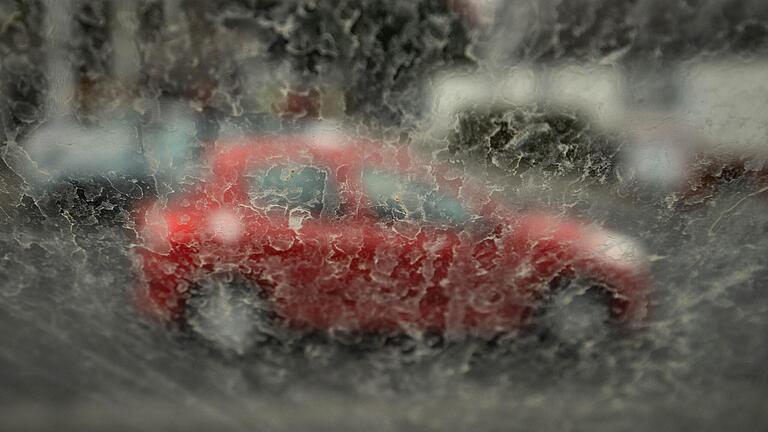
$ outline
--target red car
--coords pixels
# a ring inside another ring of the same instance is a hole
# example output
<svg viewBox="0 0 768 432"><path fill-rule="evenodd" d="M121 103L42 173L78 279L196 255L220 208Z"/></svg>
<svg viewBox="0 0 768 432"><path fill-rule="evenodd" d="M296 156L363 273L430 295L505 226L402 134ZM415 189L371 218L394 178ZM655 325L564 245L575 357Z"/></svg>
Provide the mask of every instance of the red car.
<svg viewBox="0 0 768 432"><path fill-rule="evenodd" d="M226 333L237 344L252 336L253 330L268 332L274 329L399 333L433 332L487 336L514 330L532 322L537 313L552 302L553 281L584 279L601 288L608 305L604 304L600 320L635 325L646 316L649 287L646 259L640 246L631 238L584 223L543 212L520 213L498 198L494 191L452 167L418 160L406 147L336 135L259 136L222 145L210 155L211 176L192 191L164 203L149 203L140 213L138 224L144 244L138 248L146 284L140 291L142 306L165 320L189 324L205 335Z"/></svg>

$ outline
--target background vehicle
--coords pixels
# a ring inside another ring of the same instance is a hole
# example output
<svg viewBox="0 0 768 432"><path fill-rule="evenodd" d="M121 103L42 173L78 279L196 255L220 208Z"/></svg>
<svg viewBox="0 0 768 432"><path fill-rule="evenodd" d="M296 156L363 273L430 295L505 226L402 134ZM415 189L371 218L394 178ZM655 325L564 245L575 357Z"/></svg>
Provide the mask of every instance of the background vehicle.
<svg viewBox="0 0 768 432"><path fill-rule="evenodd" d="M631 112L624 123L628 142L619 162L620 176L627 185L640 191L667 198L669 204L681 209L697 206L706 202L715 195L725 183L740 182L752 193L759 193L768 183L768 171L764 165L768 154L765 149L766 131L765 126L767 118L759 106L768 96L768 90L764 84L768 76L765 62L747 62L735 60L729 61L697 62L689 65L687 75L675 79L676 101L670 108Z"/></svg>
<svg viewBox="0 0 768 432"><path fill-rule="evenodd" d="M159 104L158 108L142 119L141 115L133 110L127 111L93 125L83 124L73 119L65 119L42 125L31 132L22 145L35 165L27 174L32 184L56 183L66 179L91 178L98 176L123 176L136 179L157 174L181 175L195 156L196 125L193 113L180 104Z"/></svg>
<svg viewBox="0 0 768 432"><path fill-rule="evenodd" d="M521 64L496 73L461 74L455 72L436 77L430 88L425 108L426 125L423 136L428 148L445 149L452 159L477 161L486 167L504 173L509 180L518 183L532 182L541 185L554 181L569 182L578 179L600 184L612 182L622 140L613 127L624 117L621 96L620 77L613 68L596 66L581 66Z"/></svg>
<svg viewBox="0 0 768 432"><path fill-rule="evenodd" d="M634 70L632 74L622 73L620 69L596 64L572 65L518 65L498 74L471 74L451 73L435 78L426 107L427 126L424 135L431 148L446 147L457 158L474 158L513 176L551 174L573 178L591 178L615 186L620 195L657 201L682 209L703 203L716 194L722 184L735 181L747 182L753 192L760 191L768 182L764 161L768 155L763 148L765 132L756 108L766 95L764 65L734 62L698 62L691 65L689 74L682 75L671 66L661 71ZM740 107L738 111L729 110L734 104Z"/></svg>

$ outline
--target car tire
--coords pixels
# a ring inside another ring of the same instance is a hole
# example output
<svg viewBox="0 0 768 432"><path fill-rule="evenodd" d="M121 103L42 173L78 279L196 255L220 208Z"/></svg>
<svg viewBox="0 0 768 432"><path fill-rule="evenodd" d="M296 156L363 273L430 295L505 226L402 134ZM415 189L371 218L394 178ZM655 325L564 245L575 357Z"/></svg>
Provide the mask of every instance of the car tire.
<svg viewBox="0 0 768 432"><path fill-rule="evenodd" d="M243 354L254 344L267 341L275 335L275 319L271 304L259 284L236 272L221 272L207 275L193 284L185 313L185 326L195 335L218 349Z"/></svg>
<svg viewBox="0 0 768 432"><path fill-rule="evenodd" d="M612 310L613 306L613 294L602 284L593 280L577 278L572 279L559 277L552 283L550 291L537 313L537 325L541 330L542 339L556 344L566 352L587 352L596 350L608 343L617 328L615 317Z"/></svg>

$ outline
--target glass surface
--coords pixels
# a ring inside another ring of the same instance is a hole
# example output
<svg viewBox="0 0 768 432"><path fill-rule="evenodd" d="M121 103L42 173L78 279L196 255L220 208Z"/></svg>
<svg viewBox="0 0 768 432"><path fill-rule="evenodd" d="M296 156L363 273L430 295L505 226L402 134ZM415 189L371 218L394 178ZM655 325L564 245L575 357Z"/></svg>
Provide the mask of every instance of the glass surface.
<svg viewBox="0 0 768 432"><path fill-rule="evenodd" d="M768 0L0 0L0 430L433 431L569 430L706 431L768 430ZM253 162L254 171L235 173L245 146L286 143L268 151L274 159Z"/></svg>
<svg viewBox="0 0 768 432"><path fill-rule="evenodd" d="M434 186L418 182L408 181L391 174L373 170L365 170L362 177L365 191L372 203L373 209L381 220L398 220L411 219L417 221L421 220L432 223L457 226L468 222L471 217L470 212L463 207L459 200L436 191Z"/></svg>
<svg viewBox="0 0 768 432"><path fill-rule="evenodd" d="M250 188L249 193L252 201L259 207L265 208L271 205L283 207L289 210L300 208L310 211L313 216L317 217L323 209L326 184L326 172L316 167L295 165L271 166L266 172L248 176Z"/></svg>

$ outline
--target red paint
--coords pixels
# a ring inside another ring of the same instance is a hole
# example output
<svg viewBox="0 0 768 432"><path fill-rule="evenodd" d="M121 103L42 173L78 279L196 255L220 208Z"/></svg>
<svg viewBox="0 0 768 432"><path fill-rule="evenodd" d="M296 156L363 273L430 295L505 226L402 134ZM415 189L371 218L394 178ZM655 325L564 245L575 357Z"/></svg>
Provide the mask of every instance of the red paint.
<svg viewBox="0 0 768 432"><path fill-rule="evenodd" d="M147 285L141 290L144 306L166 320L182 320L190 286L216 269L234 268L263 287L276 312L290 327L308 329L342 329L387 332L431 330L485 335L510 330L527 323L557 274L581 275L602 281L614 293L615 318L625 323L638 323L646 314L649 286L644 258L612 259L602 238L611 234L588 224L543 213L518 213L499 200L482 184L447 167L418 160L410 151L374 141L344 137L327 138L308 136L258 136L226 144L210 153L211 178L164 206L150 202L137 220L146 246L138 248ZM446 196L459 199L476 218L457 226L408 221L382 221L371 208L371 197L366 195L362 177L365 169L384 170L398 177L431 185ZM286 164L322 167L337 192L338 205L327 204L316 218L305 219L301 227L291 226L287 212L279 207L270 210L254 207L249 200L247 173ZM236 221L217 231L216 221Z"/></svg>

